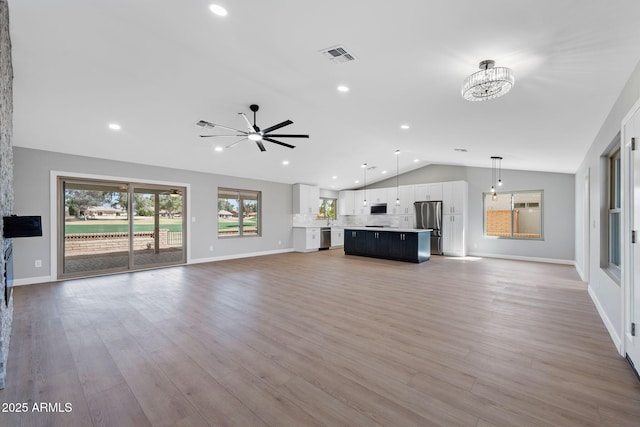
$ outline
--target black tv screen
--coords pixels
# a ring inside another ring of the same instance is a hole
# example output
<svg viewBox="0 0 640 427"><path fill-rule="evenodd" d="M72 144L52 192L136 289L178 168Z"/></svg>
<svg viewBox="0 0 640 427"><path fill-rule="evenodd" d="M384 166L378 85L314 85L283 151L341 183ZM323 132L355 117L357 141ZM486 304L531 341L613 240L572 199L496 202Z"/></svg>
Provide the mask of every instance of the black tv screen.
<svg viewBox="0 0 640 427"><path fill-rule="evenodd" d="M27 237L42 236L41 216L19 216L13 215L3 217L3 236L6 238Z"/></svg>

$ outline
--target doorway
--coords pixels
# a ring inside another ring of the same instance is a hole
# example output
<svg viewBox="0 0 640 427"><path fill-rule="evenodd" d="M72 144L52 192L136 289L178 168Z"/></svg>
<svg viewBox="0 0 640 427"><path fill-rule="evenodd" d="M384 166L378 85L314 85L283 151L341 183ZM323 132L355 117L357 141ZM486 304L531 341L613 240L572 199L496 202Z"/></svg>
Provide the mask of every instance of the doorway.
<svg viewBox="0 0 640 427"><path fill-rule="evenodd" d="M640 232L640 156L639 152L640 132L640 99L631 111L623 121L622 132L623 138L622 143L622 163L627 171L623 175L625 195L627 202L624 211L626 217L624 224L623 250L627 253L623 255L627 267L623 273L623 290L622 294L623 302L623 341L624 355L634 367L637 375L640 370L640 245L638 233Z"/></svg>
<svg viewBox="0 0 640 427"><path fill-rule="evenodd" d="M185 187L142 184L138 183L58 177L58 278L67 278L88 276L186 263L186 220L185 204L186 191Z"/></svg>

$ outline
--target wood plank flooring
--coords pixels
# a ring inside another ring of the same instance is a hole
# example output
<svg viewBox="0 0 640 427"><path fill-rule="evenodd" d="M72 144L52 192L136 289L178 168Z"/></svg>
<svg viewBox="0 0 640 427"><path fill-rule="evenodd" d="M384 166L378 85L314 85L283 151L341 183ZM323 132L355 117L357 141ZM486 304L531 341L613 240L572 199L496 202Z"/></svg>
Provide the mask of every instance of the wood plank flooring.
<svg viewBox="0 0 640 427"><path fill-rule="evenodd" d="M14 317L6 389L0 391L0 402L28 402L28 413L0 413L0 426L483 426L640 426L640 385L624 359L618 355L586 290L571 266L489 259L461 259L438 257L419 264L346 256L340 249L307 254L291 253L14 288ZM32 412L33 403L71 403L71 412Z"/></svg>

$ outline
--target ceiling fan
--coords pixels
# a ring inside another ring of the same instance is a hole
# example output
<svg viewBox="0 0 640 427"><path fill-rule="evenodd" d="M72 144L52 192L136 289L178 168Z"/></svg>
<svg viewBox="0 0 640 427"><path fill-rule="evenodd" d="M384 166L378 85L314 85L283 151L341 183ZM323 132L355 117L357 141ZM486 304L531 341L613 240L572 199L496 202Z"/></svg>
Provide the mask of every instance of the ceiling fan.
<svg viewBox="0 0 640 427"><path fill-rule="evenodd" d="M263 141L271 142L291 149L295 148L295 146L273 139L274 137L279 138L309 138L309 135L297 134L276 134L270 133L276 130L289 125L293 123L290 119L262 130L256 124L256 113L259 109L259 105L253 104L249 106L254 115L252 124L244 113L237 113L244 118L248 128L248 131L241 130L215 124L202 120L195 124L205 129L220 128L236 133L227 135L199 135L203 138L212 137L241 137L243 138L230 144L225 148L230 148L247 139L255 142L261 151L266 151Z"/></svg>

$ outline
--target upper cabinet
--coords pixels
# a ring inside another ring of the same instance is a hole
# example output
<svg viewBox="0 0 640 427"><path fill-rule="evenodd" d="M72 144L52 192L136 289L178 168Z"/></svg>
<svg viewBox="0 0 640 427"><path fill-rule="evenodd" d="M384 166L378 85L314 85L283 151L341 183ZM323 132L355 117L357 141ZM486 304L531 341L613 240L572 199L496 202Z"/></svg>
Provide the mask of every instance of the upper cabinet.
<svg viewBox="0 0 640 427"><path fill-rule="evenodd" d="M355 209L354 200L355 195L355 191L339 191L338 205L339 215L356 215Z"/></svg>
<svg viewBox="0 0 640 427"><path fill-rule="evenodd" d="M392 214L403 215L409 215L413 214L413 204L415 200L414 189L414 185L406 185L404 186L387 188L387 212ZM400 205L396 205L396 200L398 197L400 201Z"/></svg>
<svg viewBox="0 0 640 427"><path fill-rule="evenodd" d="M466 210L468 190L468 184L464 181L453 181L451 182L446 182L442 184L443 214L463 214Z"/></svg>
<svg viewBox="0 0 640 427"><path fill-rule="evenodd" d="M368 198L369 196L369 190L356 190L354 193L354 210L356 215L364 215L370 213L370 206L371 202L365 198L365 193ZM368 201L365 207L364 201Z"/></svg>
<svg viewBox="0 0 640 427"><path fill-rule="evenodd" d="M319 188L320 187L302 184L293 184L293 214L319 214L319 201L320 197Z"/></svg>
<svg viewBox="0 0 640 427"><path fill-rule="evenodd" d="M432 201L443 200L443 183L432 183L428 184L419 184L414 186L414 201Z"/></svg>
<svg viewBox="0 0 640 427"><path fill-rule="evenodd" d="M374 189L366 190L367 202L370 203L387 203L387 188L376 188Z"/></svg>

